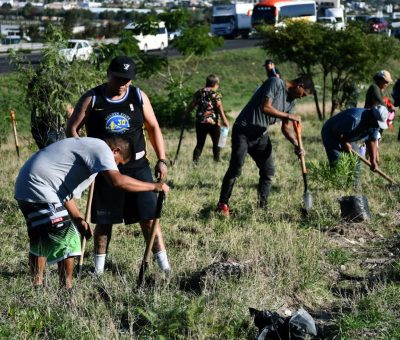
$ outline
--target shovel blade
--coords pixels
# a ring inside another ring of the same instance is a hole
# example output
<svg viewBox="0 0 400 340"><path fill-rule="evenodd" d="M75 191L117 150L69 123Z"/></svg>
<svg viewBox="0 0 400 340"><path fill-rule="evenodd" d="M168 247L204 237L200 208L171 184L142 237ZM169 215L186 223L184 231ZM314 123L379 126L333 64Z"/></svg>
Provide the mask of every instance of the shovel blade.
<svg viewBox="0 0 400 340"><path fill-rule="evenodd" d="M311 209L312 207L312 197L310 192L306 191L305 191L303 195L304 206L307 211Z"/></svg>

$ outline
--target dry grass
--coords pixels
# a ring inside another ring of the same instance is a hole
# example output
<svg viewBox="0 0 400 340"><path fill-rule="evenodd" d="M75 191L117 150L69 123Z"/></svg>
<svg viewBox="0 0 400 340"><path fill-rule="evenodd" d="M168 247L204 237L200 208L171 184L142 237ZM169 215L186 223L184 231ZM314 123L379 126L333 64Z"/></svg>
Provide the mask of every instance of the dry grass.
<svg viewBox="0 0 400 340"><path fill-rule="evenodd" d="M32 289L27 264L28 241L23 220L13 199L13 184L19 168L33 151L29 137L22 142L22 161L17 161L11 138L1 146L0 213L3 241L0 259L0 337L35 338L159 338L250 338L256 333L248 313L248 307L276 310L283 306L293 308L303 305L310 310L322 310L342 303L342 299L331 292L331 272L337 270L335 257L341 253L330 253L329 262L327 252L337 246L324 231L340 223L337 198L347 193L336 189L324 190L324 183L316 183L310 178L315 207L308 218L302 217L300 211L303 187L299 163L277 127L270 129L277 171L272 192L269 211L256 210L257 168L250 158L246 161L243 173L234 189L231 204L236 214L229 222L215 212L221 182L228 165L230 147L223 149L221 164L212 162L210 140L206 145L198 167L194 168L190 161L195 142L194 130L186 131L178 163L170 169L169 180L172 190L165 205L161 224L164 232L173 269L173 275L166 281L159 273L154 263L150 268L149 273L153 281L145 291L136 291L136 279L145 244L137 226L116 225L108 259L108 270L99 281L86 276L74 282L75 288L71 296L59 291L55 268L50 266L47 276L47 288L39 291ZM377 215L376 212L384 212L391 216L398 211L399 194L384 187L384 181L364 168L361 184L362 190L368 197L374 217L366 226L386 235L392 235L397 228L392 219ZM232 260L249 265L250 270L240 277L217 280L207 277L201 293L182 289L182 282L193 273L215 262ZM319 138L320 122L310 119L304 122L304 142L307 152L307 159L326 160ZM383 167L395 178L399 157L393 135L389 135L382 148ZM178 139L178 131L164 131L168 156L173 158ZM92 243L89 242L85 270L91 266Z"/></svg>

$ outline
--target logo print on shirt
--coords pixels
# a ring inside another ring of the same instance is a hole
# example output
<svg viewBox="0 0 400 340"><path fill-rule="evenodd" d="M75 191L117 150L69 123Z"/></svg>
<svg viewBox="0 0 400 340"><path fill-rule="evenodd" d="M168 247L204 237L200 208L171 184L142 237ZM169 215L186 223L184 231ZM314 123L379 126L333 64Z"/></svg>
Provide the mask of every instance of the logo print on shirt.
<svg viewBox="0 0 400 340"><path fill-rule="evenodd" d="M123 133L129 129L130 128L130 124L129 123L130 117L122 113L117 112L109 115L106 119L106 131L112 133Z"/></svg>

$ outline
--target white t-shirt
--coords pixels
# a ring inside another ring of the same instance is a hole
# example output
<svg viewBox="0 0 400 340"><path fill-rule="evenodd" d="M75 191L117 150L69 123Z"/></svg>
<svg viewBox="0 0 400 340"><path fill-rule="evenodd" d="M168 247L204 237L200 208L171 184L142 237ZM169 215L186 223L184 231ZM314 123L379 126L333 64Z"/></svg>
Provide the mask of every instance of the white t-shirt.
<svg viewBox="0 0 400 340"><path fill-rule="evenodd" d="M89 185L88 179L93 180L96 173L109 170L118 170L113 154L109 146L103 141L96 138L84 137L82 138L67 138L52 144L34 154L24 165L21 169L16 181L15 190L15 199L25 201L36 203L52 203L63 202L72 198L76 192Z"/></svg>

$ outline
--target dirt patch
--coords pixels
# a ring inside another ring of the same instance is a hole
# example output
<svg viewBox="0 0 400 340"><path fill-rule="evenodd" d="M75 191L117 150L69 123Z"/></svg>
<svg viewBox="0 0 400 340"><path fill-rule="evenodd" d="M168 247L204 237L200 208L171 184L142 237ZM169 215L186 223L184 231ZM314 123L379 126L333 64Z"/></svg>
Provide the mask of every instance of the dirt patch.
<svg viewBox="0 0 400 340"><path fill-rule="evenodd" d="M326 233L331 243L332 243L338 247L345 248L351 248L356 246L363 247L368 242L382 240L383 236L379 234L368 226L362 223L346 223L333 226L323 231L327 232Z"/></svg>

